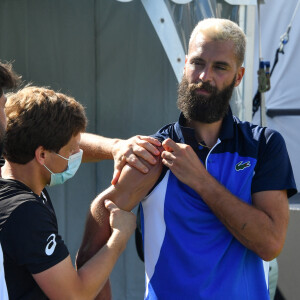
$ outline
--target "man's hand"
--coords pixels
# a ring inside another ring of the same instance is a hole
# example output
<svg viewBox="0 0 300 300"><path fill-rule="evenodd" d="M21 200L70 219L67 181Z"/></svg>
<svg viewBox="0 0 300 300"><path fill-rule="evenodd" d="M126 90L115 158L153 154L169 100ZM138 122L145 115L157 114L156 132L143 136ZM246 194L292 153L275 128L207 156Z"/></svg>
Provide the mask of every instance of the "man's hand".
<svg viewBox="0 0 300 300"><path fill-rule="evenodd" d="M136 227L136 216L131 212L129 212L119 209L116 204L109 200L105 200L104 203L105 206L108 210L110 214L109 220L110 224L113 234L117 232L117 238L119 239L123 239L122 243L124 243L124 247L134 231ZM119 242L121 241L116 241Z"/></svg>
<svg viewBox="0 0 300 300"><path fill-rule="evenodd" d="M107 138L99 135L88 133L83 133L81 136L80 147L83 151L83 155L82 162L96 162L107 159L114 159L114 174L111 183L113 186L117 183L122 169L125 165L127 163L136 169L143 173L147 173L149 169L142 160L154 166L158 160L154 156L159 156L160 152L156 147L161 147L161 143L153 137L141 136L135 136L127 140Z"/></svg>
<svg viewBox="0 0 300 300"><path fill-rule="evenodd" d="M201 178L206 175L206 171L203 165L194 151L191 146L184 144L176 143L168 137L162 144L164 150L161 155L162 159L162 163L169 168L178 179L192 188L194 188L201 182Z"/></svg>
<svg viewBox="0 0 300 300"><path fill-rule="evenodd" d="M112 154L114 158L114 171L113 178L111 182L114 186L117 182L121 173L122 168L124 167L126 163L137 169L143 173L147 173L149 170L142 162L140 159L141 158L153 165L158 161L153 157L160 155L160 151L156 148L162 145L160 142L154 138L146 136L141 136L137 135L127 140L118 140L113 146L112 150Z"/></svg>

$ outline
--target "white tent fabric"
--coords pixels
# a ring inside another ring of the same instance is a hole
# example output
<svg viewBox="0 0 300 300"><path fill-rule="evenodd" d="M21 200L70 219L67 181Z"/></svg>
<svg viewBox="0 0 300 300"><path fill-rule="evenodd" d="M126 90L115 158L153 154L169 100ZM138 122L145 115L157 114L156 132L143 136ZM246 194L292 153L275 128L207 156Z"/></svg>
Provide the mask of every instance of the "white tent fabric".
<svg viewBox="0 0 300 300"><path fill-rule="evenodd" d="M299 47L300 37L300 8L299 8L292 23L292 27L289 34L289 40L284 49L284 54L279 54L279 60L275 68L271 78L271 90L265 93L266 105L266 109L300 109L300 84L299 79L300 55ZM298 0L291 0L287 1L277 0L266 0L264 5L260 6L261 22L261 44L263 60L267 60L271 62L271 68L274 61L276 51L279 46L280 38L286 31L295 10ZM299 131L300 127L300 115L298 116L274 116L273 118L267 117L267 126L278 130L283 136L286 142L292 164L297 186L300 187L300 161L298 158L300 139ZM256 25L256 43L254 57L254 62L257 62L257 69L259 58L258 29ZM254 95L257 89L257 74L254 72ZM259 112L257 112L253 118L254 123L259 123Z"/></svg>
<svg viewBox="0 0 300 300"><path fill-rule="evenodd" d="M293 20L292 27L289 33L289 41L284 47L284 54L279 54L279 60L275 68L271 78L271 90L265 93L266 109L300 109L300 85L298 71L300 64L300 53L299 49L300 35L300 7ZM287 1L277 0L265 0L265 4L260 6L261 24L261 39L262 57L264 61L270 61L272 69L276 52L280 43L280 38L286 31L290 23L296 7L298 0L291 0ZM288 299L294 300L299 299L300 291L298 283L300 265L298 258L299 241L298 237L299 225L299 212L291 211L290 216L290 222L285 244L284 248L278 259L279 271L278 282L278 286L282 294ZM298 190L300 187L300 161L298 157L300 141L300 115L279 115L272 117L267 117L267 126L275 129L281 133L285 140L290 157ZM258 22L256 18L255 50L254 57L255 69L258 70L259 60ZM254 71L253 86L254 88L253 95L256 93L258 84L257 74ZM253 118L253 122L259 124L260 122L260 112L258 111Z"/></svg>

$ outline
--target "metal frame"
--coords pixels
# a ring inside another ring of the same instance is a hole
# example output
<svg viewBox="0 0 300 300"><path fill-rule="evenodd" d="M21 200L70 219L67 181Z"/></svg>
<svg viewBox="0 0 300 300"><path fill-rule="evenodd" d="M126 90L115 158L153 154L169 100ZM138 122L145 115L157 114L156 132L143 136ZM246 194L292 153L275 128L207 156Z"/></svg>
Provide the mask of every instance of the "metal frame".
<svg viewBox="0 0 300 300"><path fill-rule="evenodd" d="M268 109L266 110L266 114L267 116L272 118L278 116L300 116L300 109L287 109L279 109L273 108L275 109Z"/></svg>
<svg viewBox="0 0 300 300"><path fill-rule="evenodd" d="M246 34L247 42L244 64L246 71L242 83L239 87L241 93L242 101L242 110L241 119L250 122L252 119L252 109L253 87L253 79L254 69L253 56L255 41L255 21L256 5L240 5L240 11L239 24L240 26Z"/></svg>
<svg viewBox="0 0 300 300"><path fill-rule="evenodd" d="M172 18L166 4L163 0L141 0L142 3L157 33L172 67L178 82L180 81L182 77L185 60L185 53L178 34Z"/></svg>
<svg viewBox="0 0 300 300"><path fill-rule="evenodd" d="M173 2L177 4L186 4L193 1L194 0L170 0Z"/></svg>
<svg viewBox="0 0 300 300"><path fill-rule="evenodd" d="M255 5L257 4L257 0L223 0L229 4L234 5Z"/></svg>

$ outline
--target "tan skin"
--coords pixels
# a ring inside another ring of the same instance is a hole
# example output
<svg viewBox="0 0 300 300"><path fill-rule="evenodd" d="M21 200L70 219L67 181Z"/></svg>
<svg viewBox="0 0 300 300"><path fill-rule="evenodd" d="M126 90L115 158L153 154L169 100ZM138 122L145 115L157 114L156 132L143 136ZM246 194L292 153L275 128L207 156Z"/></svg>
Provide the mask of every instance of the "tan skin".
<svg viewBox="0 0 300 300"><path fill-rule="evenodd" d="M93 256L87 261L76 271L73 266L69 256L54 266L42 272L32 275L36 282L47 296L51 299L75 299L94 299L106 282L119 256L125 248L128 240L136 227L136 217L132 213L121 210L112 202L108 200L104 203L109 231L109 237L102 246L95 251ZM31 161L24 165L7 162L3 168L3 177L9 179L15 179L21 181L30 188L35 194L40 195L46 184L50 182L50 173L44 166L45 163L49 169L54 172L61 172L65 170L67 166L67 161L40 146L35 150L35 156ZM79 151L80 134L72 137L68 143L60 149L59 154L67 158L71 155Z"/></svg>

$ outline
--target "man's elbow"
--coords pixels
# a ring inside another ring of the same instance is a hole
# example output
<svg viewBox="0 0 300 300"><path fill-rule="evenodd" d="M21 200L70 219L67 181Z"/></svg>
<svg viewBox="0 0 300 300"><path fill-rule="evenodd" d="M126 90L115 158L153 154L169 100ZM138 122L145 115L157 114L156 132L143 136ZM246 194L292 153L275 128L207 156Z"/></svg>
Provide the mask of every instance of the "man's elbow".
<svg viewBox="0 0 300 300"><path fill-rule="evenodd" d="M273 239L271 242L270 240L265 243L264 247L263 247L256 253L265 261L270 261L278 257L282 250L284 245L284 239Z"/></svg>

